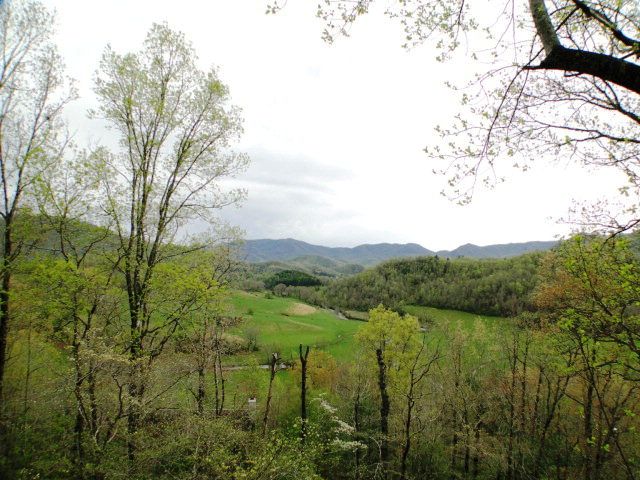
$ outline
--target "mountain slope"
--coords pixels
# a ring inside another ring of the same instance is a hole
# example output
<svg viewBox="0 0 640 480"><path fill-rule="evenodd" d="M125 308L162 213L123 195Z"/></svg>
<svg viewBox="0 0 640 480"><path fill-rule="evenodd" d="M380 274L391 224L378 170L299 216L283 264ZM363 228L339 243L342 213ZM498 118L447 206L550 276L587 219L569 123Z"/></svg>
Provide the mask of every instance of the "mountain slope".
<svg viewBox="0 0 640 480"><path fill-rule="evenodd" d="M265 277L274 274L283 270L297 270L322 278L332 278L356 274L365 269L362 265L335 260L326 257L318 256L303 256L288 260L275 260L249 263L250 270L260 277Z"/></svg>

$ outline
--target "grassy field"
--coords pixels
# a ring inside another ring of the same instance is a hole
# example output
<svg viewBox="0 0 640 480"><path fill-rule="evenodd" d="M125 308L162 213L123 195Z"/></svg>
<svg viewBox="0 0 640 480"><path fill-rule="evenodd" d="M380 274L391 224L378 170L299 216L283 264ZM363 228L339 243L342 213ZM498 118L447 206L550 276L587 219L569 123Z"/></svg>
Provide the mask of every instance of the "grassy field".
<svg viewBox="0 0 640 480"><path fill-rule="evenodd" d="M470 331L476 328L479 323L490 328L498 328L504 323L510 321L504 318L488 316L453 310L447 310L421 306L411 305L405 307L405 310L412 315L416 316L423 324L431 324L437 328L442 328L448 325L459 324L463 330Z"/></svg>
<svg viewBox="0 0 640 480"><path fill-rule="evenodd" d="M352 354L353 334L362 326L362 322L341 319L330 312L305 305L294 299L277 297L267 297L261 293L235 292L231 299L231 305L236 314L246 319L233 333L246 338L252 334L256 336L259 350L258 361L265 362L269 351L280 351L284 360L297 359L299 344L308 345L327 351L339 361L348 361Z"/></svg>
<svg viewBox="0 0 640 480"><path fill-rule="evenodd" d="M357 318L361 321L340 319L330 311L318 309L302 303L295 299L270 296L263 293L250 293L238 291L233 293L230 303L236 315L242 316L245 320L233 333L244 338L253 335L257 339L258 351L254 357L260 363L266 363L269 352L280 351L285 361L297 359L299 344L307 345L327 351L339 362L346 362L353 358L355 352L353 335L362 325L367 316L366 312L348 312L349 318ZM445 341L452 336L452 331L457 331L468 337L478 337L479 341L490 342L501 332L511 324L510 320L499 317L483 316L464 312L417 306L406 306L406 311L418 317L426 327L426 331L436 340ZM245 363L244 359L234 358L233 363Z"/></svg>

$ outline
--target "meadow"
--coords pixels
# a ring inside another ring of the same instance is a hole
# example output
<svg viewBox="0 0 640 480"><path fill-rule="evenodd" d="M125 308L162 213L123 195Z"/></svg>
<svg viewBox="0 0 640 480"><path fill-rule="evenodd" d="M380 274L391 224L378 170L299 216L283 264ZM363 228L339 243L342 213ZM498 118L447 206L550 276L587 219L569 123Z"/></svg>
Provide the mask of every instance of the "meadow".
<svg viewBox="0 0 640 480"><path fill-rule="evenodd" d="M348 311L347 315L350 319L340 318L336 312L310 306L292 298L274 296L270 294L234 291L229 300L230 307L234 315L241 316L244 320L232 333L245 339L254 335L257 345L257 350L253 356L260 363L266 363L270 352L278 351L285 362L294 362L298 357L298 350L300 343L327 352L339 363L346 363L353 359L357 352L354 335L367 319L367 312ZM417 317L424 326L424 330L430 338L436 341L446 341L453 329L473 337L480 335L486 340L494 338L511 324L510 319L475 314L458 311L411 305L404 308L406 312ZM243 355L235 355L228 360L234 363L246 364L251 356Z"/></svg>
<svg viewBox="0 0 640 480"><path fill-rule="evenodd" d="M302 303L297 300L256 293L237 291L230 297L230 306L235 315L243 317L244 321L232 333L245 338L251 335L256 336L258 361L265 363L270 352L279 351L284 361L292 361L298 358L298 349L300 344L327 351L338 361L343 362L351 359L354 352L352 346L354 342L353 336L360 326L360 322L342 319L331 311L319 309Z"/></svg>

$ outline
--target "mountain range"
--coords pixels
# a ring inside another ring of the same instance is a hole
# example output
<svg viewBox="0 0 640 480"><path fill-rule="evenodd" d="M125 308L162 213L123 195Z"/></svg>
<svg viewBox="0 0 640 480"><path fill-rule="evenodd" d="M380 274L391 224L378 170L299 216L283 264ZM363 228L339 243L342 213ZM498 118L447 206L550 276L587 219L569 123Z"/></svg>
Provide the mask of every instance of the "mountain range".
<svg viewBox="0 0 640 480"><path fill-rule="evenodd" d="M287 239L268 239L248 240L244 243L242 258L251 263L266 262L288 262L292 261L303 262L306 257L314 257L314 263L326 259L343 264L354 264L366 266L372 266L386 260L394 258L438 255L445 258L469 257L474 258L503 258L515 256L534 251L541 251L548 250L556 245L557 241L538 241L480 246L469 244L463 245L453 250L432 251L415 243L399 244L388 243L370 244L365 244L354 247L329 247L310 244L305 242L289 238Z"/></svg>

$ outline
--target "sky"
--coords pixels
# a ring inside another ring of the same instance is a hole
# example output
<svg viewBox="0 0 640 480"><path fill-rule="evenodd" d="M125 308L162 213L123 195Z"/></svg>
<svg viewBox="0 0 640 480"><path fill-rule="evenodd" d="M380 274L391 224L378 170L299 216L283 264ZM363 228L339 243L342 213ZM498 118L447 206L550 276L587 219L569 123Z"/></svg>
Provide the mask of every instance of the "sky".
<svg viewBox="0 0 640 480"><path fill-rule="evenodd" d="M247 238L292 238L328 246L353 246L364 243L418 243L432 250L452 249L464 243L489 244L552 239L567 235L572 227L561 221L576 202L589 202L614 194L622 179L611 171L590 171L559 161L544 161L525 173L506 167L500 173L508 179L493 189L478 188L470 205L460 206L441 195L448 179L431 171L443 166L425 156L424 147L441 141L434 130L438 124L446 125L458 109L458 96L444 85L447 80L466 81L483 68L462 55L445 64L435 61L436 51L429 44L407 51L401 48L402 31L382 15L367 15L354 27L351 36L329 45L321 40L322 24L315 16L316 1L291 0L278 15L265 15L266 0L137 0L101 2L82 0L43 0L45 5L56 10L57 26L56 41L70 76L75 79L81 97L67 109L67 116L79 144L109 143L109 132L85 114L96 105L91 82L106 44L121 53L138 50L152 22L167 22L170 27L182 31L193 44L203 69L216 64L222 81L229 86L233 103L243 108L245 134L235 149L249 153L252 162L248 170L228 184L248 189L248 197L242 206L223 209L220 217L244 230Z"/></svg>

